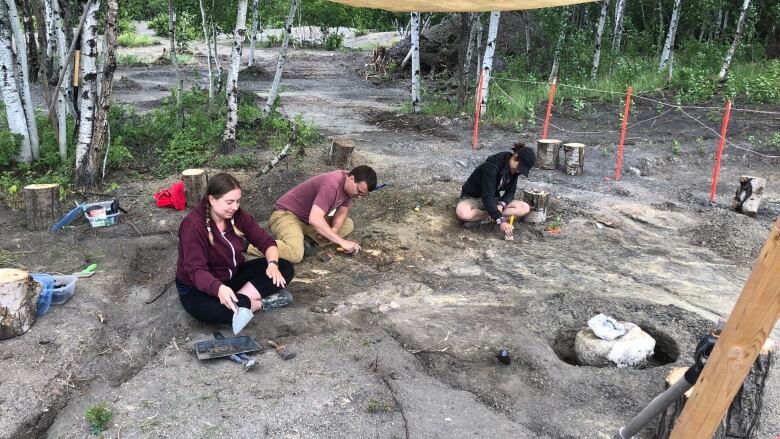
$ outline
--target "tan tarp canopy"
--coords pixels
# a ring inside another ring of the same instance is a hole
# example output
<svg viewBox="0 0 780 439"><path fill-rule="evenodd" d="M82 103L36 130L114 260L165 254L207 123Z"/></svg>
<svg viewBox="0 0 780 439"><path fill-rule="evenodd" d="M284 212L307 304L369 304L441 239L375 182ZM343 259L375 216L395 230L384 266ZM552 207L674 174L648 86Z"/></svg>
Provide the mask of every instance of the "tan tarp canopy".
<svg viewBox="0 0 780 439"><path fill-rule="evenodd" d="M598 0L449 0L441 1L419 0L330 0L334 2L356 7L379 9L398 12L474 12L507 11L525 10L561 6L590 2Z"/></svg>

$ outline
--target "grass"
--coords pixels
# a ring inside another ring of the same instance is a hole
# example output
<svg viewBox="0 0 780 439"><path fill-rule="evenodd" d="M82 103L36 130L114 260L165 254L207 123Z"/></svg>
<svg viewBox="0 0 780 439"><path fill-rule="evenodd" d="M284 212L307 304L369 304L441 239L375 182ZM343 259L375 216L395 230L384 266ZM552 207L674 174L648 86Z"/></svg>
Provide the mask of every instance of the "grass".
<svg viewBox="0 0 780 439"><path fill-rule="evenodd" d="M133 54L119 54L117 57L117 63L120 65L143 64L149 64L153 61L151 58L144 56L140 56Z"/></svg>
<svg viewBox="0 0 780 439"><path fill-rule="evenodd" d="M123 33L118 36L117 42L119 46L132 48L149 46L156 45L160 43L160 39L156 37L145 35L140 35L132 33Z"/></svg>
<svg viewBox="0 0 780 439"><path fill-rule="evenodd" d="M190 64L194 62L194 55L187 53L180 53L182 54L177 54L177 59L180 64Z"/></svg>
<svg viewBox="0 0 780 439"><path fill-rule="evenodd" d="M85 419L89 425L93 434L97 435L104 431L108 426L108 425L114 414L103 404L99 404L88 408L85 413Z"/></svg>
<svg viewBox="0 0 780 439"><path fill-rule="evenodd" d="M368 401L367 409L369 413L392 412L395 408L395 404L391 401L380 399L370 398Z"/></svg>

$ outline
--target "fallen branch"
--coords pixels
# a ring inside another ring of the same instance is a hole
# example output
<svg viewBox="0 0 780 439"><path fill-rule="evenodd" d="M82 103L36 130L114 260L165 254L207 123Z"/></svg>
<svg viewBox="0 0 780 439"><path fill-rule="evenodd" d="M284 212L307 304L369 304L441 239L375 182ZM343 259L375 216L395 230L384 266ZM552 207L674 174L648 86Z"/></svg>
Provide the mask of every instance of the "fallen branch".
<svg viewBox="0 0 780 439"><path fill-rule="evenodd" d="M145 304L149 304L153 303L161 297L174 282L174 280L171 280L164 285L162 289L157 295L152 298L145 301Z"/></svg>
<svg viewBox="0 0 780 439"><path fill-rule="evenodd" d="M444 339L426 348L414 351L408 351L412 354L417 354L425 352L445 352L448 348L449 347L445 347L442 349L437 350L433 348L435 348L439 346L443 342L447 341L451 333L452 332L448 330L447 334Z"/></svg>
<svg viewBox="0 0 780 439"><path fill-rule="evenodd" d="M292 127L290 138L288 142L285 146L280 152L264 169L260 171L259 176L263 175L271 171L280 161L288 156L291 147L295 142L297 138L297 129L294 124Z"/></svg>

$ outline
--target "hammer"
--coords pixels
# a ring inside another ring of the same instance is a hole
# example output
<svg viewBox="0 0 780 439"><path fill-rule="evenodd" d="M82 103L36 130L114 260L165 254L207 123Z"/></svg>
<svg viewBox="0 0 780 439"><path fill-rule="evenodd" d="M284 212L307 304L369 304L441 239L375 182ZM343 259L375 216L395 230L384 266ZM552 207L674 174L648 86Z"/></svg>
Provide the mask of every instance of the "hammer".
<svg viewBox="0 0 780 439"><path fill-rule="evenodd" d="M273 347L283 360L287 361L296 357L296 353L291 351L287 349L285 345L281 345L274 342L268 339L267 344L272 347Z"/></svg>

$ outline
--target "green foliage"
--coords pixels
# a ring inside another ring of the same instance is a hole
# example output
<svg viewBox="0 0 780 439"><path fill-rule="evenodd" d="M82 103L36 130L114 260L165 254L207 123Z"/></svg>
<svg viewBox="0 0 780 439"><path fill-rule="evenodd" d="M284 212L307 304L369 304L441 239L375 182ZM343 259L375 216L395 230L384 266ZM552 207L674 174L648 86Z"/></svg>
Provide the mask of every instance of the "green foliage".
<svg viewBox="0 0 780 439"><path fill-rule="evenodd" d="M672 142L672 153L675 155L679 155L681 152L681 144L679 140L675 139L673 139Z"/></svg>
<svg viewBox="0 0 780 439"><path fill-rule="evenodd" d="M117 40L118 46L129 47L139 47L155 45L159 44L160 42L159 38L154 37L145 35L140 35L130 32L128 33L123 33L118 36Z"/></svg>
<svg viewBox="0 0 780 439"><path fill-rule="evenodd" d="M0 168L9 166L18 154L22 144L23 136L11 132L7 130L0 130Z"/></svg>
<svg viewBox="0 0 780 439"><path fill-rule="evenodd" d="M766 143L771 147L777 150L780 150L780 133L776 132L775 132L768 138Z"/></svg>
<svg viewBox="0 0 780 439"><path fill-rule="evenodd" d="M369 413L391 412L395 409L395 405L392 401L383 399L370 398L368 401L367 409Z"/></svg>
<svg viewBox="0 0 780 439"><path fill-rule="evenodd" d="M249 168L257 165L257 159L254 154L246 153L245 154L221 156L216 158L214 162L214 167L225 169L234 169Z"/></svg>
<svg viewBox="0 0 780 439"><path fill-rule="evenodd" d="M708 100L715 94L717 82L715 77L702 70L689 67L679 67L675 69L672 85L677 91L679 97L682 101L693 102L699 102Z"/></svg>
<svg viewBox="0 0 780 439"><path fill-rule="evenodd" d="M180 49L186 48L189 42L193 41L199 37L199 21L197 21L197 15L186 11L177 12L176 20L176 42ZM167 11L156 16L149 22L149 27L154 30L157 35L165 38L169 38L169 16Z"/></svg>
<svg viewBox="0 0 780 439"><path fill-rule="evenodd" d="M359 37L364 36L368 34L368 30L364 28L359 28L354 31L354 35L355 37Z"/></svg>
<svg viewBox="0 0 780 439"><path fill-rule="evenodd" d="M338 49L343 46L344 36L338 33L329 33L325 39L324 44L325 49L329 51L333 51Z"/></svg>
<svg viewBox="0 0 780 439"><path fill-rule="evenodd" d="M133 160L133 155L124 143L124 140L122 136L116 136L112 141L108 151L107 161L106 165L108 169L121 169L129 165Z"/></svg>
<svg viewBox="0 0 780 439"><path fill-rule="evenodd" d="M106 429L114 414L103 404L99 404L88 408L85 413L85 419L89 425L92 433L98 435Z"/></svg>
<svg viewBox="0 0 780 439"><path fill-rule="evenodd" d="M153 61L150 58L133 54L117 54L117 63L120 65L145 64L149 64Z"/></svg>

